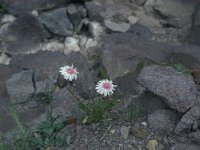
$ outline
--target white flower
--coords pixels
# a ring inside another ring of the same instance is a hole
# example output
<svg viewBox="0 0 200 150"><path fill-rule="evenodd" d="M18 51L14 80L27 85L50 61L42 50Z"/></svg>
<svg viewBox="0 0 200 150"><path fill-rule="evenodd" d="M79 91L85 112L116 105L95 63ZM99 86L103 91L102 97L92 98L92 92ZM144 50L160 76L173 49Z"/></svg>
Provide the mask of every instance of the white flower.
<svg viewBox="0 0 200 150"><path fill-rule="evenodd" d="M77 78L77 74L79 73L75 67L74 69L73 65L71 66L67 66L69 65L62 67L61 67L59 72L60 72L62 76L63 74L64 79L69 80L70 81L78 79Z"/></svg>
<svg viewBox="0 0 200 150"><path fill-rule="evenodd" d="M96 88L97 93L98 93L105 96L105 97L108 96L112 95L114 90L116 89L114 88L118 85L113 85L113 82L107 79L103 80L101 80L97 83Z"/></svg>

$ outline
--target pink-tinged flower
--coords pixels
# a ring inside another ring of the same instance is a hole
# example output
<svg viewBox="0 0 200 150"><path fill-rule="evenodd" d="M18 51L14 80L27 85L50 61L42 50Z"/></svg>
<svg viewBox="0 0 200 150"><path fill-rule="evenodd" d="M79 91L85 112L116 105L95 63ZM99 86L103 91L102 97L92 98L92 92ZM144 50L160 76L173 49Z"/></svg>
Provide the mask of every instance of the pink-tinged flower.
<svg viewBox="0 0 200 150"><path fill-rule="evenodd" d="M60 72L62 76L63 74L64 79L69 80L70 81L78 79L77 78L77 74L79 73L75 67L74 69L73 65L71 66L67 66L69 65L62 67L61 67L59 72Z"/></svg>
<svg viewBox="0 0 200 150"><path fill-rule="evenodd" d="M108 96L112 95L114 90L116 89L114 88L118 85L113 85L113 82L107 79L103 80L101 80L97 83L96 88L97 93L98 93L105 96L105 97Z"/></svg>

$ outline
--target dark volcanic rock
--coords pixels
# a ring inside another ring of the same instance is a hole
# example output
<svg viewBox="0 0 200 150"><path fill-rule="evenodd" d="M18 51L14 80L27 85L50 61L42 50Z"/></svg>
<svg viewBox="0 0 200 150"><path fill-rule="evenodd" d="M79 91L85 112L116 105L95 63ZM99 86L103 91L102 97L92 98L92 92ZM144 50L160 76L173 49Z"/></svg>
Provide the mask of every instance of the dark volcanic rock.
<svg viewBox="0 0 200 150"><path fill-rule="evenodd" d="M177 118L177 116L176 112L172 111L168 109L160 109L156 111L155 112L148 116L148 123L149 123L151 128L158 130L166 131L171 129L170 128L175 126L175 122Z"/></svg>
<svg viewBox="0 0 200 150"><path fill-rule="evenodd" d="M25 0L1 0L1 2L6 9L7 11L8 9L9 13L16 14L20 14L25 12L28 11L35 9L36 10L45 10L50 9L65 3L70 2L70 0L27 0L29 1Z"/></svg>
<svg viewBox="0 0 200 150"><path fill-rule="evenodd" d="M19 73L13 74L11 78L10 79L6 81L6 85L8 94L10 97L10 102L13 103L20 103L28 101L32 98L33 94L35 89L34 89L32 80L33 76L33 72L29 70L25 71L23 71Z"/></svg>
<svg viewBox="0 0 200 150"><path fill-rule="evenodd" d="M1 35L0 36L1 44L2 42L1 49L2 49L8 53L13 54L20 54L31 53L35 52L39 50L45 35L44 36L44 31L41 24L39 22L35 17L29 14L24 14L19 16L14 22L10 24L6 31Z"/></svg>
<svg viewBox="0 0 200 150"><path fill-rule="evenodd" d="M152 33L149 28L143 25L137 23L133 25L132 25L128 31L129 32L130 32L140 37L150 39L152 37Z"/></svg>
<svg viewBox="0 0 200 150"><path fill-rule="evenodd" d="M167 63L173 51L174 47L168 44L164 43L157 43L153 41L146 40L132 33L116 33L109 35L105 36L100 45L101 46L96 49L99 51L101 58L103 66L105 67L109 76L112 80L124 75L124 73L129 72L134 72L136 69L138 64L142 62L142 61L149 60L158 63L163 63L163 62Z"/></svg>
<svg viewBox="0 0 200 150"><path fill-rule="evenodd" d="M74 52L69 54L70 55L65 55L59 52L52 52L42 51L44 52L39 52L35 54L27 55L18 55L13 57L11 61L11 65L17 66L21 68L31 69L35 72L39 72L47 76L52 79L56 80L57 76L59 73L59 69L64 66L69 65L71 66L72 64L77 68L79 72L77 80L73 82L81 94L84 95L89 93L89 88L93 89L94 85L93 77L88 68L86 61L82 55L78 52Z"/></svg>
<svg viewBox="0 0 200 150"><path fill-rule="evenodd" d="M41 22L52 32L56 34L64 36L71 35L73 34L73 26L67 14L67 9L65 8L60 8L50 11L42 13L40 17Z"/></svg>
<svg viewBox="0 0 200 150"><path fill-rule="evenodd" d="M196 106L194 107L193 107L185 114L184 115L177 125L175 129L175 133L177 134L181 134L180 133L185 131L196 130L198 128L200 119L200 106ZM195 124L197 124L197 125L194 129Z"/></svg>
<svg viewBox="0 0 200 150"><path fill-rule="evenodd" d="M88 16L90 20L94 21L98 21L102 22L104 19L103 13L107 10L101 5L101 4L95 1L89 1L91 2L87 2L86 1L85 6L88 12Z"/></svg>
<svg viewBox="0 0 200 150"><path fill-rule="evenodd" d="M195 104L197 91L195 84L191 76L178 72L174 69L170 67L159 66L157 65L151 65L153 66L148 66L143 69L140 74L139 78L139 82L145 87L149 90L158 95L164 98L166 103L172 108L180 112L185 112Z"/></svg>

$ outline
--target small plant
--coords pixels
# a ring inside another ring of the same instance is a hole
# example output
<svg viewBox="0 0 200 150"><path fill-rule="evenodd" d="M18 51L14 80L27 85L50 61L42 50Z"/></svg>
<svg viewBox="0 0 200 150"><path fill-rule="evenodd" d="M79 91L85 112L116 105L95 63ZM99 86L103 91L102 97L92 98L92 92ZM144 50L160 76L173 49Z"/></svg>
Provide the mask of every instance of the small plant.
<svg viewBox="0 0 200 150"><path fill-rule="evenodd" d="M85 104L86 103L80 102L79 105L80 110L84 112L85 114L85 116L83 118L82 123L85 124L95 123L100 122L106 119L107 117L108 119L109 112L116 103L117 102L113 99L111 100L99 99L98 101L94 103L95 102L89 102Z"/></svg>
<svg viewBox="0 0 200 150"><path fill-rule="evenodd" d="M113 84L113 82L107 79L103 80L101 80L97 83L96 88L96 92L104 97L100 97L96 102L94 99L91 99L88 103L84 103L79 100L75 95L75 94L68 89L70 92L75 98L79 103L79 108L83 113L84 111L84 115L82 123L85 124L87 124L95 122L100 122L107 118L108 114L111 109L115 104L116 101L110 98L109 96L111 96L114 92L116 85ZM60 72L62 76L63 74L64 79L68 80L71 82L73 81L71 80L76 80L78 72L76 68L73 67L73 64L70 68L70 66L65 66L60 68ZM104 71L106 70L101 70L100 72L102 76L107 76L107 72Z"/></svg>
<svg viewBox="0 0 200 150"><path fill-rule="evenodd" d="M50 92L46 92L42 98L42 100L48 104L50 104L53 98L53 94Z"/></svg>
<svg viewBox="0 0 200 150"><path fill-rule="evenodd" d="M141 115L141 110L138 109L134 103L132 99L130 103L128 106L128 120L132 123L136 122L139 117L140 113Z"/></svg>
<svg viewBox="0 0 200 150"><path fill-rule="evenodd" d="M188 75L191 75L191 71L184 66L183 64L179 63L175 64L173 64L172 67L176 69L178 71Z"/></svg>
<svg viewBox="0 0 200 150"><path fill-rule="evenodd" d="M31 147L35 148L36 149L40 149L42 150L49 147L60 146L66 146L67 144L66 140L66 136L62 137L58 137L56 133L63 129L65 126L65 124L61 122L62 123L56 123L56 122L58 118L52 116L52 107L50 106L49 105L47 113L46 120L40 124L38 128L35 129L30 136L30 140L29 140Z"/></svg>

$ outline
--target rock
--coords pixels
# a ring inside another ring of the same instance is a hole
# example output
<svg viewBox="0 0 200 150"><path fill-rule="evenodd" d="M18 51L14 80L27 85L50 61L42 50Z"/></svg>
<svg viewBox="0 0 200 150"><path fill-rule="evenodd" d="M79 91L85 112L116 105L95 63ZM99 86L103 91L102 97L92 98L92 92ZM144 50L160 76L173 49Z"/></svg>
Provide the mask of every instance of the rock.
<svg viewBox="0 0 200 150"><path fill-rule="evenodd" d="M195 84L191 76L178 72L174 69L170 67L159 66L157 65L153 65L151 66L145 67L141 72L139 78L139 82L145 87L149 90L158 95L164 98L165 102L172 108L180 112L185 112L189 109L195 104L197 91Z"/></svg>
<svg viewBox="0 0 200 150"><path fill-rule="evenodd" d="M45 37L43 28L37 19L33 16L29 14L22 14L24 15L20 15L15 21L10 24L5 32L1 35L0 34L0 39L2 43L2 45L1 46L4 51L11 54L19 54L32 53L36 52L41 49L40 48L42 43L42 41Z"/></svg>
<svg viewBox="0 0 200 150"><path fill-rule="evenodd" d="M3 64L8 65L10 61L10 57L4 53L3 52L0 56L0 64Z"/></svg>
<svg viewBox="0 0 200 150"><path fill-rule="evenodd" d="M129 15L128 20L130 24L134 24L138 22L137 21L139 20L139 18L134 16L130 16Z"/></svg>
<svg viewBox="0 0 200 150"><path fill-rule="evenodd" d="M190 61L188 60L193 58L193 57L195 58L193 64L191 61L192 65L193 65L197 63L199 61L200 63L200 52L199 50L200 46L196 45L183 45L175 47L175 53L181 53L187 55L189 58L186 60ZM183 63L183 64L187 64L185 63L187 62ZM180 57L182 57L181 55Z"/></svg>
<svg viewBox="0 0 200 150"><path fill-rule="evenodd" d="M179 0L173 1L175 0L167 0L169 1L161 0L148 0L145 5L147 12L149 11L148 7L151 6L153 7L151 8L155 11L154 13L161 16L163 19L165 23L163 24L169 24L175 27L179 27L177 28L184 27L189 27L191 23L191 19L190 18L193 12L194 6L195 6L195 2L185 1ZM178 8L180 9L177 9Z"/></svg>
<svg viewBox="0 0 200 150"><path fill-rule="evenodd" d="M121 94L123 94L123 96L134 96L138 94L143 92L145 89L138 83L137 79L137 75L131 72L129 73L128 73L124 75L121 77L115 79L114 82L117 86L118 84L118 88Z"/></svg>
<svg viewBox="0 0 200 150"><path fill-rule="evenodd" d="M175 130L173 131L177 134L181 134L179 133L186 131L195 130L197 130L193 128L193 127L195 123L199 124L200 114L200 106L194 106L196 107L192 107L187 113L186 112L176 126Z"/></svg>
<svg viewBox="0 0 200 150"><path fill-rule="evenodd" d="M34 80L33 78L35 87L35 92L34 94L37 99L38 97L41 98L41 96L44 96L44 94L48 93L53 91L54 87L54 80L53 80L46 75L39 72L35 72L34 75Z"/></svg>
<svg viewBox="0 0 200 150"><path fill-rule="evenodd" d="M91 2L87 2L86 1L85 6L88 12L88 16L91 21L97 21L102 22L104 18L103 16L103 12L105 12L105 8L99 3L95 1L89 1Z"/></svg>
<svg viewBox="0 0 200 150"><path fill-rule="evenodd" d="M105 27L106 27L110 30L116 32L125 32L129 30L130 26L130 24L128 23L117 23L110 20L104 20L104 23Z"/></svg>
<svg viewBox="0 0 200 150"><path fill-rule="evenodd" d="M79 40L73 37L68 37L65 39L64 46L65 44L64 54L69 54L69 53L74 51L75 52L79 51L80 49L79 44Z"/></svg>
<svg viewBox="0 0 200 150"><path fill-rule="evenodd" d="M198 131L190 133L189 136L192 140L193 141L198 143L199 145L200 143L200 130L198 130Z"/></svg>
<svg viewBox="0 0 200 150"><path fill-rule="evenodd" d="M2 18L1 20L1 24L7 23L11 23L17 18L15 17L14 16L9 14L5 14Z"/></svg>
<svg viewBox="0 0 200 150"><path fill-rule="evenodd" d="M200 69L200 58L199 60L191 55L189 54L178 52L179 53L174 53L172 56L170 60L172 64L177 64L179 63L185 66L187 69L192 70L196 70Z"/></svg>
<svg viewBox="0 0 200 150"><path fill-rule="evenodd" d="M98 44L97 41L93 40L95 39L89 38L88 38L85 44L85 49L89 49L88 48L94 47Z"/></svg>
<svg viewBox="0 0 200 150"><path fill-rule="evenodd" d="M151 140L147 143L146 148L148 148L148 150L156 150L158 145L158 144L157 140Z"/></svg>
<svg viewBox="0 0 200 150"><path fill-rule="evenodd" d="M152 114L148 116L148 122L151 128L162 131L164 131L173 130L171 129L174 125L175 127L175 122L177 118L177 116L176 112L171 111L171 110L164 109L160 109L156 111Z"/></svg>
<svg viewBox="0 0 200 150"><path fill-rule="evenodd" d="M144 92L138 96L135 100L137 102L136 105L137 103L137 108L143 112L145 114L149 115L156 111L156 110L160 109L164 109L168 108L167 104L165 103L164 102L162 98L150 92Z"/></svg>
<svg viewBox="0 0 200 150"><path fill-rule="evenodd" d="M70 117L68 116L73 116L73 115L77 116L78 110L77 100L73 96L66 88L62 88L64 89L61 89L55 92L53 96L53 111L52 109L53 116L61 116L65 118Z"/></svg>
<svg viewBox="0 0 200 150"><path fill-rule="evenodd" d="M103 34L104 31L101 25L99 24L101 23L95 22L90 22L89 25L89 32L90 34L93 38L98 37Z"/></svg>
<svg viewBox="0 0 200 150"><path fill-rule="evenodd" d="M137 137L135 138L146 139L148 135L148 131L145 129L138 127L132 127L130 132L132 132L130 133L134 135L133 136Z"/></svg>
<svg viewBox="0 0 200 150"><path fill-rule="evenodd" d="M136 72L136 69L139 63L143 62L147 59L148 60L155 61L158 63L166 63L168 62L172 52L173 52L173 46L170 45L165 43L158 43L156 42L143 39L143 37L139 37L134 34L130 33L114 33L103 37L100 44L98 45L100 46L95 48L99 53L101 62L107 71L107 75L109 76L111 80L115 80L115 79L124 75L128 72Z"/></svg>
<svg viewBox="0 0 200 150"><path fill-rule="evenodd" d="M133 25L132 24L129 30L127 31L130 32L140 37L147 39L151 39L152 35L152 33L149 28L143 25L137 23Z"/></svg>
<svg viewBox="0 0 200 150"><path fill-rule="evenodd" d="M91 72L90 72L85 59L79 52L73 52L67 55L65 55L59 52L42 51L35 54L27 55L21 55L13 56L11 61L10 64L16 66L16 65L20 68L32 69L35 72L39 72L45 75L49 78L54 80L57 79L57 75L59 74L59 69L64 66L73 64L77 68L79 72L77 80L72 83L74 83L73 85L79 92L83 97L88 95L90 92L89 88L94 89L94 81Z"/></svg>
<svg viewBox="0 0 200 150"><path fill-rule="evenodd" d="M139 18L139 19L138 23L149 27L150 28L161 27L161 24L159 20L152 15L150 14L145 13L145 11L143 10L136 10L135 12L135 16Z"/></svg>
<svg viewBox="0 0 200 150"><path fill-rule="evenodd" d="M24 0L2 0L1 2L5 9L9 11L9 13L14 14L21 14L25 12L30 11L35 9L36 10L46 10L50 9L55 8L55 7L70 1L71 0L56 0L58 1L50 0L32 0L28 1Z"/></svg>
<svg viewBox="0 0 200 150"><path fill-rule="evenodd" d="M56 8L58 9L54 9L54 10L42 13L39 17L40 17L40 21L52 32L59 35L63 36L72 35L73 33L73 26L67 14L67 9L65 8Z"/></svg>
<svg viewBox="0 0 200 150"><path fill-rule="evenodd" d="M127 139L129 135L130 128L125 126L122 126L120 130L121 134L121 137L125 139Z"/></svg>
<svg viewBox="0 0 200 150"><path fill-rule="evenodd" d="M31 13L33 16L38 17L39 16L39 12L37 10L33 10Z"/></svg>
<svg viewBox="0 0 200 150"><path fill-rule="evenodd" d="M77 6L72 4L67 7L67 12L69 16L71 22L72 22L75 32L81 31L80 30L82 27L82 14L81 10L78 10Z"/></svg>
<svg viewBox="0 0 200 150"><path fill-rule="evenodd" d="M10 102L13 103L22 103L31 100L32 97L35 89L34 89L32 80L33 76L33 72L30 70L26 70L28 71L23 71L19 73L13 74L13 76L9 79L6 81L6 85L8 94L10 97Z"/></svg>
<svg viewBox="0 0 200 150"><path fill-rule="evenodd" d="M58 51L63 53L64 52L64 48L65 48L64 44L57 41L49 41L51 42L44 43L42 49L43 50L54 51Z"/></svg>
<svg viewBox="0 0 200 150"><path fill-rule="evenodd" d="M146 1L147 0L131 0L132 3L139 5L143 5Z"/></svg>
<svg viewBox="0 0 200 150"><path fill-rule="evenodd" d="M200 146L196 144L184 143L176 143L174 149L175 150L199 150L200 148Z"/></svg>

